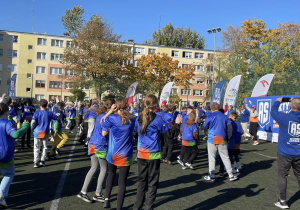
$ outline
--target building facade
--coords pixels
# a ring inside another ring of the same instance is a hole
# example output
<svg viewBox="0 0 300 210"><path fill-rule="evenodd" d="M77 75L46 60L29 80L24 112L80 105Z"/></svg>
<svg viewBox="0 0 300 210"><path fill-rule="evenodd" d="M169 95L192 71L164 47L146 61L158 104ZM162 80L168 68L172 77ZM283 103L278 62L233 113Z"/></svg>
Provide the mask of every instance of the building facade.
<svg viewBox="0 0 300 210"><path fill-rule="evenodd" d="M16 87L16 97L31 97L37 100L44 99L49 100L55 98L66 100L71 95L70 91L72 82L72 77L76 76L72 70L66 69L60 62L63 56L64 48L71 45L71 38L64 36L57 36L45 34L17 32L0 30L0 94L7 93L12 75L17 74ZM141 44L137 44L132 42L124 43L132 48L133 57L131 61L137 67L139 58L143 55L147 55L151 53L165 53L174 59L179 61L179 66L186 66L195 65L195 76L191 82L192 84L188 90L175 85L172 90L172 94L178 95L183 102L190 101L204 101L211 87L212 75L212 65L210 57L214 54L212 50L201 50L189 48L181 48L162 46L157 46ZM95 97L95 91L88 89L84 89L87 95L86 99Z"/></svg>

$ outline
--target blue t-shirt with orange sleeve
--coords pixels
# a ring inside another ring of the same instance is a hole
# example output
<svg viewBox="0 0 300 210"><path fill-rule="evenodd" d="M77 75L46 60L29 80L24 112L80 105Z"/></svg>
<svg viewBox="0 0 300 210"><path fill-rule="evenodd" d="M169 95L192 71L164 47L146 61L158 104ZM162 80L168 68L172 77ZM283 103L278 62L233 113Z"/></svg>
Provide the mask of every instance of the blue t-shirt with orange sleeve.
<svg viewBox="0 0 300 210"><path fill-rule="evenodd" d="M92 135L89 142L89 153L90 155L95 154L95 156L100 158L105 159L107 155L108 146L109 136L103 136L102 134L102 130L103 126L100 122L102 118L106 115L106 113L102 113L96 118L95 127Z"/></svg>
<svg viewBox="0 0 300 210"><path fill-rule="evenodd" d="M147 128L144 136L140 134L140 129L141 129L140 125L138 121L139 117L136 120L135 125L135 129L138 133L138 144L137 148L138 152L137 157L143 159L151 160L156 159L160 159L161 157L161 150L160 135L161 133L165 133L169 128L168 127L160 115L155 115L155 117L153 121L149 124Z"/></svg>
<svg viewBox="0 0 300 210"><path fill-rule="evenodd" d="M191 125L187 125L186 120L184 124L183 122L181 129L182 127L182 145L185 146L192 146L196 145L196 143L195 139L193 135L193 133L198 133L197 123L195 123Z"/></svg>
<svg viewBox="0 0 300 210"><path fill-rule="evenodd" d="M11 135L17 130L15 127L9 120L5 119L0 119L0 133L1 137L0 141L6 141L7 143L7 152L5 158L3 158L0 162L0 168L6 168L12 166L14 163L13 158L14 160L14 154L15 140Z"/></svg>
<svg viewBox="0 0 300 210"><path fill-rule="evenodd" d="M111 114L104 120L103 125L103 130L109 132L109 136L108 151L106 158L107 161L112 164L118 166L129 166L132 164L133 160L132 158L133 154L133 133L135 118L130 118L129 122L123 125L122 126L122 121L120 115L118 114Z"/></svg>
<svg viewBox="0 0 300 210"><path fill-rule="evenodd" d="M228 117L219 111L214 111L216 112L211 113L206 119L204 124L202 125L207 128L208 128L208 138L207 142L212 144L223 145L227 145L228 142L227 137L227 125L231 124L231 123Z"/></svg>
<svg viewBox="0 0 300 210"><path fill-rule="evenodd" d="M228 149L240 149L241 135L243 134L243 130L241 124L239 122L235 121L231 121L231 124L233 129L232 136L228 143Z"/></svg>
<svg viewBox="0 0 300 210"><path fill-rule="evenodd" d="M44 110L40 110L36 112L35 112L33 116L33 120L35 121L34 134L34 138L46 138L50 136L50 122L57 119L57 116L52 112L51 112Z"/></svg>

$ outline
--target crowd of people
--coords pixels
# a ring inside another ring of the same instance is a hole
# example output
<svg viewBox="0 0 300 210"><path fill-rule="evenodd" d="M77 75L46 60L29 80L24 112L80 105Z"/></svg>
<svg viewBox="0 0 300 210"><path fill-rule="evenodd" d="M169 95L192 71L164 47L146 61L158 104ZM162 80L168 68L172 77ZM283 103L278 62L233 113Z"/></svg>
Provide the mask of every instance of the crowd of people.
<svg viewBox="0 0 300 210"><path fill-rule="evenodd" d="M257 127L258 123L258 115L255 105L251 107L240 105L239 113L235 112L232 106L225 105L224 109L215 101L208 106L202 103L195 103L181 108L181 112L177 111L175 106L164 101L160 105L155 95L147 95L142 103L133 102L128 105L126 100L109 99L101 102L95 99L89 101L65 103L41 99L38 111L29 99L17 101L5 96L0 104L0 129L1 135L0 148L0 170L4 177L1 182L0 189L0 202L1 206L8 206L5 199L8 195L9 187L15 175L14 162L14 139L21 138L21 149L31 149L30 139L32 131L34 136L33 156L34 168L45 167L47 159L51 160L61 155L60 150L68 140L68 136L64 131L63 127L71 134L76 126L76 120L78 118L79 142L87 148L87 154L91 160L91 166L83 181L83 185L77 197L86 202L98 201L103 202L103 208L111 208L110 199L114 180L118 169L119 176L118 181L117 209L122 209L126 190L126 183L131 166L136 159L138 166L138 183L136 199L133 209L137 210L154 208L159 179L161 162L174 165L173 148L180 141L181 148L179 156L175 157L183 170L193 169L193 163L198 154L199 129L203 130L207 143L208 161L209 165L208 175L203 178L207 181L215 181L216 158L219 153L221 159L219 177L223 177L225 168L230 182L239 180L235 174L241 172L242 168L239 157L242 138L246 141L252 139L254 145L258 145ZM288 149L279 149L280 165L278 182L280 193L280 198L276 205L282 208L286 206L286 177L290 167L294 168L300 186L300 151L294 151L293 145L297 146L299 144L290 144ZM292 110L296 113L291 118L296 122L300 122L300 99L294 99L291 103ZM93 177L100 168L95 194L92 199L88 195ZM278 114L278 104L275 103L271 113L276 121L280 123L286 118L286 114ZM133 158L133 150L135 143L137 147L137 156ZM48 155L48 141L53 141L52 146ZM287 147L284 143L278 143L281 148ZM238 113L241 117L241 123L237 121ZM250 128L248 133L247 125L250 120ZM105 194L102 192L105 181ZM287 141L283 140L279 136L279 142Z"/></svg>

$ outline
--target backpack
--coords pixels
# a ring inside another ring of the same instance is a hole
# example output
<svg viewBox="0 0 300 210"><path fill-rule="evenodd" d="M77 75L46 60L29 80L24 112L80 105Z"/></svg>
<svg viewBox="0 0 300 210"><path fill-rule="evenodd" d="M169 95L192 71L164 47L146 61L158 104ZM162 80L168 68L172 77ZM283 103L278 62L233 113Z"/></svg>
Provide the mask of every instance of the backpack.
<svg viewBox="0 0 300 210"><path fill-rule="evenodd" d="M6 137L6 135L1 135L6 133L6 128L5 130L6 126L5 126L7 122L7 121L3 119L0 119L0 161L6 160L4 159L6 158L8 151L8 143Z"/></svg>

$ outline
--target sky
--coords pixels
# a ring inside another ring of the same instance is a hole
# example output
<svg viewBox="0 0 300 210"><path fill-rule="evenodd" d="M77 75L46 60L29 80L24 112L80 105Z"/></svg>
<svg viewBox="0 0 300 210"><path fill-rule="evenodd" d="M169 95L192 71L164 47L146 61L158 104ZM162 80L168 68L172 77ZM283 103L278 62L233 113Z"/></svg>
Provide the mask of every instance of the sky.
<svg viewBox="0 0 300 210"><path fill-rule="evenodd" d="M213 50L214 46L214 42L213 35L207 33L207 29L219 27L225 31L228 25L240 26L243 21L249 19L262 19L268 28L276 28L279 23L283 23L292 22L300 24L300 15L299 11L300 5L300 0L288 0L284 1L274 0L215 0L216 1L202 0L187 1L179 0L94 0L34 0L34 27L33 32L44 33L55 35L62 35L65 31L61 22L61 17L63 16L66 9L70 9L75 5L81 5L85 10L84 16L87 21L93 14L99 14L109 20L113 27L115 33L122 36L121 41L125 41L129 39L134 39L135 43L142 43L146 40L150 39L153 31L171 22L176 27L190 27L205 37L205 41L206 49ZM0 30L5 30L25 32L32 32L32 14L33 0L2 0L0 16ZM216 33L216 49L222 48L221 33Z"/></svg>

